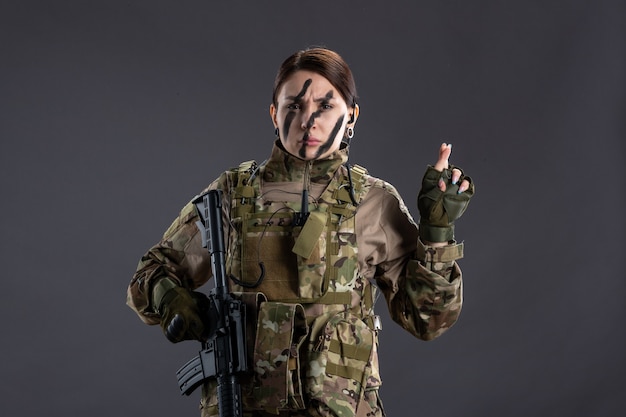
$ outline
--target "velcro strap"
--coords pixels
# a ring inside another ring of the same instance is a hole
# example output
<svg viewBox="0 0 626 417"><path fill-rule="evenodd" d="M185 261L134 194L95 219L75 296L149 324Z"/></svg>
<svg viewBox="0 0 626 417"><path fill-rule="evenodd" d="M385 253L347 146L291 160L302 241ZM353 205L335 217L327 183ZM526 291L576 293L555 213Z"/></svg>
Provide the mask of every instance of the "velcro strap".
<svg viewBox="0 0 626 417"><path fill-rule="evenodd" d="M237 197L242 198L251 198L255 196L255 191L254 187L250 186L238 186L240 187L236 187L235 192Z"/></svg>
<svg viewBox="0 0 626 417"><path fill-rule="evenodd" d="M451 262L461 258L463 258L463 251L464 247L463 243L455 243L440 247L425 246L421 241L418 241L417 250L417 259L428 263L439 262Z"/></svg>
<svg viewBox="0 0 626 417"><path fill-rule="evenodd" d="M344 344L342 344L337 340L330 340L329 349L330 351L339 354L340 356L355 359L366 362L368 361L370 357L371 347L367 348Z"/></svg>
<svg viewBox="0 0 626 417"><path fill-rule="evenodd" d="M345 217L353 215L355 211L355 207L351 205L347 205L341 206L337 205L334 205L330 207L330 212L334 214L340 215Z"/></svg>
<svg viewBox="0 0 626 417"><path fill-rule="evenodd" d="M180 286L170 278L165 277L158 279L154 285L152 291L152 295L151 299L153 308L154 311L160 313L158 310L160 307L161 302L165 294L170 290Z"/></svg>
<svg viewBox="0 0 626 417"><path fill-rule="evenodd" d="M319 304L324 304L328 305L337 304L350 305L352 301L352 294L349 292L327 292L325 295L314 301L314 303Z"/></svg>
<svg viewBox="0 0 626 417"><path fill-rule="evenodd" d="M341 365L330 362L326 364L326 373L339 376L345 378L349 378L353 380L360 381L362 378L364 371L363 369L359 369L345 365Z"/></svg>

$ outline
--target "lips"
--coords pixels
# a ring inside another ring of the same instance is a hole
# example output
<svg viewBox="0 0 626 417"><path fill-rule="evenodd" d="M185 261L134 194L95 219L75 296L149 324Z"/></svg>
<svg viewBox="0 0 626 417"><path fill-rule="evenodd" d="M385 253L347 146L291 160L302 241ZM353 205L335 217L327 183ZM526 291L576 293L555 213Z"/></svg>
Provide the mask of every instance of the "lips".
<svg viewBox="0 0 626 417"><path fill-rule="evenodd" d="M305 136L302 141L303 145L308 146L318 146L321 142L320 140L314 137L309 136Z"/></svg>

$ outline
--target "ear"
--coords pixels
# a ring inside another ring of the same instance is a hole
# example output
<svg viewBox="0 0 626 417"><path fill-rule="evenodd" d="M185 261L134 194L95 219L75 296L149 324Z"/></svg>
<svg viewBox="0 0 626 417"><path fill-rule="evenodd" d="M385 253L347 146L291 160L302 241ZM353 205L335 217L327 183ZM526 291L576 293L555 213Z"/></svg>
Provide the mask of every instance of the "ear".
<svg viewBox="0 0 626 417"><path fill-rule="evenodd" d="M270 117L271 117L274 127L276 128L278 127L277 120L277 113L276 108L273 103L272 103L269 108Z"/></svg>
<svg viewBox="0 0 626 417"><path fill-rule="evenodd" d="M354 127L358 118L360 109L358 104L355 104L350 113L350 117L348 122L347 125L348 126Z"/></svg>

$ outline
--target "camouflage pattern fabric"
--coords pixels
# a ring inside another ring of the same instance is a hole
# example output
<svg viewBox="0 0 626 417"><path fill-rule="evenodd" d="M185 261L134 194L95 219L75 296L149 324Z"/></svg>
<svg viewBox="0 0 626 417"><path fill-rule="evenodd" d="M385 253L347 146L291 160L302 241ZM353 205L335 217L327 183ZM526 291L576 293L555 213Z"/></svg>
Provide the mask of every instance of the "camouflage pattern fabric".
<svg viewBox="0 0 626 417"><path fill-rule="evenodd" d="M229 180L238 184L232 197L231 220L227 273L239 277L246 284L255 284L260 274L259 261L263 261L266 273L263 281L254 290L265 293L268 299L299 303L316 302L328 292L347 292L353 290L358 268L354 218L355 207L348 201L339 200L339 195L348 200L347 194L342 194L338 191L346 177L342 164L345 158L335 159L314 163L305 163L302 176L313 176L312 181L329 180L329 185L315 203L309 205L309 218L303 227L294 225L294 214L301 210L299 201L292 203L252 197L262 195L260 180L247 179L245 186L241 184L242 173L235 179ZM243 165L258 170L260 179L270 175L273 181L280 182L287 179L291 173L279 168L279 164L257 166L249 162ZM369 188L366 183L354 182L359 198L364 198ZM234 291L245 291L245 288L235 286Z"/></svg>
<svg viewBox="0 0 626 417"><path fill-rule="evenodd" d="M258 410L250 415L257 416L274 415L299 416L384 416L382 404L378 396L379 381L376 334L358 317L344 311L336 313L329 312L315 319L306 343L302 343L309 330L304 321L304 311L301 305L268 302L262 304L259 313L254 360L255 380L245 399L245 410ZM201 407L202 416L218 416L216 384L212 381L204 385ZM306 352L306 363L298 361L302 353ZM302 378L306 396L301 394ZM291 349L282 348L291 345Z"/></svg>
<svg viewBox="0 0 626 417"><path fill-rule="evenodd" d="M301 378L301 371L299 349L305 337L308 333L304 309L301 305L272 302L267 302L262 304L259 312L253 363L256 383L253 389L254 404L249 404L247 408L257 408L273 410L290 409L305 409Z"/></svg>
<svg viewBox="0 0 626 417"><path fill-rule="evenodd" d="M373 364L375 337L373 332L361 319L346 312L342 312L328 320L322 332L310 342L307 367L306 384L307 393L312 400L322 404L338 416L351 416L356 415L357 408L363 397L368 378L377 376L377 369L373 369Z"/></svg>
<svg viewBox="0 0 626 417"><path fill-rule="evenodd" d="M258 309L256 323L247 323L256 333L250 359L254 372L242 381L247 416L385 416L378 394L381 383L378 364L378 332L373 319L377 287L384 296L392 319L420 340L437 338L457 321L462 305L462 275L456 261L463 256L463 243L453 243L440 249L424 246L418 238L418 229L394 186L364 173L355 177L355 186L359 207L352 205L345 186L347 151L342 149L325 160L305 162L289 156L276 144L269 160L259 165L251 161L224 173L207 188L224 190L223 214L227 251L227 272L248 283L255 283L260 274L259 261L267 267L265 277L258 287L250 289L231 284L231 292L263 292L267 301ZM147 324L158 324L160 319L150 301L153 282L163 277L192 290L202 287L211 276L210 255L201 246L193 207L187 204L162 237L141 259L127 291L127 302ZM218 415L215 382L208 380L202 387L201 412L203 417ZM304 184L310 189L309 221L302 227L293 225L294 213L300 211L300 194Z"/></svg>

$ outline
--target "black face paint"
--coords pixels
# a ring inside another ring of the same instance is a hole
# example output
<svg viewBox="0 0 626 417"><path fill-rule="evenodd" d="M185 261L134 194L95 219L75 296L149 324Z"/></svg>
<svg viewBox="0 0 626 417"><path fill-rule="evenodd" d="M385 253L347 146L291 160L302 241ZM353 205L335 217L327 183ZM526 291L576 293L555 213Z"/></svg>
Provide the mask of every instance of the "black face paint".
<svg viewBox="0 0 626 417"><path fill-rule="evenodd" d="M319 117L324 110L322 109L321 109L317 111L313 113L312 113L307 123L306 129L309 130L313 125L316 118ZM334 92L330 91L325 95L324 99L320 100L320 106L328 105L329 101L333 98L333 93Z"/></svg>
<svg viewBox="0 0 626 417"><path fill-rule="evenodd" d="M314 125L315 119L319 117L324 110L322 109L316 111L312 113L307 123L306 128L307 129L302 139L303 143L299 151L299 156L304 159L306 158L306 145L308 140L310 128ZM332 140L335 136L331 136L324 144L320 146L316 155L318 157L329 148L332 144ZM327 92L325 96L321 101L320 105L323 106L329 102L333 97L333 90ZM343 120L343 115L340 119ZM336 125L335 127L333 130L336 130Z"/></svg>
<svg viewBox="0 0 626 417"><path fill-rule="evenodd" d="M308 89L312 82L312 79L307 79L298 95L294 97L286 97L293 100L293 104L301 105L302 101L302 98ZM283 133L287 139L290 127L296 114L294 110L290 110L285 117L285 120L283 126Z"/></svg>
<svg viewBox="0 0 626 417"><path fill-rule="evenodd" d="M335 139L341 128L344 119L344 115L341 115L337 121L327 140L318 150L316 157L317 158L328 150L333 144Z"/></svg>

